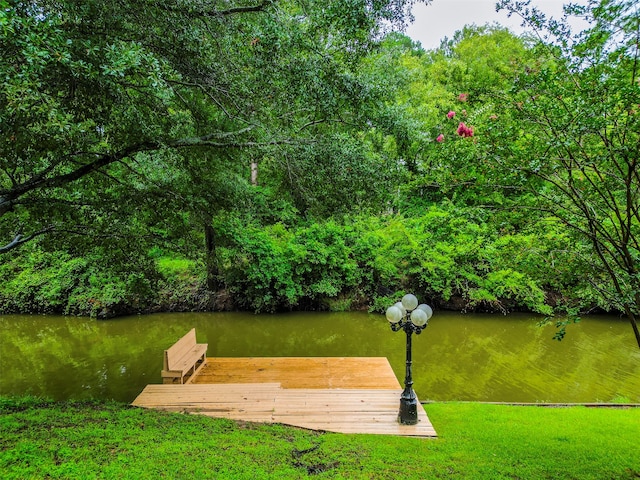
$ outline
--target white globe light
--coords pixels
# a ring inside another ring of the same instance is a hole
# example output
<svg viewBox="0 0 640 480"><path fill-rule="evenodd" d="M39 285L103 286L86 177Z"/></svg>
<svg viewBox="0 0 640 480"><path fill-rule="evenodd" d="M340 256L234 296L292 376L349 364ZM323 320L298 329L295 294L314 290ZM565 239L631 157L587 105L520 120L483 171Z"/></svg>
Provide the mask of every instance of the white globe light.
<svg viewBox="0 0 640 480"><path fill-rule="evenodd" d="M405 307L401 302L397 302L397 303L393 305L398 308L402 313L403 317L406 315L407 311Z"/></svg>
<svg viewBox="0 0 640 480"><path fill-rule="evenodd" d="M430 306L426 304L422 304L417 307L417 309L424 310L427 315L428 320L429 319L432 317L433 313L433 312Z"/></svg>
<svg viewBox="0 0 640 480"><path fill-rule="evenodd" d="M417 309L412 312L410 317L413 324L418 327L422 327L426 325L428 321L428 317L426 312L421 309Z"/></svg>
<svg viewBox="0 0 640 480"><path fill-rule="evenodd" d="M385 314L388 321L393 324L398 323L401 319L403 315L401 310L395 306L391 306L386 310L386 314Z"/></svg>
<svg viewBox="0 0 640 480"><path fill-rule="evenodd" d="M406 294L402 299L402 303L406 310L410 311L415 309L416 308L418 304L418 300L415 295L411 294Z"/></svg>

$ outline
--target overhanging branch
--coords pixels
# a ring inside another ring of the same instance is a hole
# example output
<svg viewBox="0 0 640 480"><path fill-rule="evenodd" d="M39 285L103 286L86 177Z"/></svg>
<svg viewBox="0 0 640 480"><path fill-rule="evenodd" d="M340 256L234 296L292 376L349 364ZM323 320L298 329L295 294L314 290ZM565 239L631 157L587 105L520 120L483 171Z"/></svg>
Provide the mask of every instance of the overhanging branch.
<svg viewBox="0 0 640 480"><path fill-rule="evenodd" d="M196 147L200 146L214 148L244 149L249 148L256 148L281 145L291 145L304 143L298 140L285 139L262 142L246 141L248 142L219 142L211 140L212 135L206 135L206 136L181 139L170 143L167 146L175 148L192 147Z"/></svg>
<svg viewBox="0 0 640 480"><path fill-rule="evenodd" d="M161 4L162 2L158 5L163 10L172 12L185 14L192 17L220 17L238 14L257 12L263 12L269 5L273 4L273 0L265 0L256 5L248 5L228 8L224 10L206 9L199 9L187 10L185 13L185 9Z"/></svg>
<svg viewBox="0 0 640 480"><path fill-rule="evenodd" d="M14 249L27 242L39 236L52 231L56 228L52 226L50 226L45 228L31 234L26 237L20 234L17 234L12 241L5 245L0 247L0 255Z"/></svg>

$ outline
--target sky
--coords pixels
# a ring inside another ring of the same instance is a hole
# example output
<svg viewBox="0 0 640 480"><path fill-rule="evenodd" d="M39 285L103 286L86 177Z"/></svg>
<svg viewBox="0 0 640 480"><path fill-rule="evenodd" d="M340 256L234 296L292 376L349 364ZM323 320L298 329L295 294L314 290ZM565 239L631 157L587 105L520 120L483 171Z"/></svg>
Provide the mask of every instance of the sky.
<svg viewBox="0 0 640 480"><path fill-rule="evenodd" d="M521 19L515 15L508 19L506 11L495 12L496 0L433 0L431 4L427 6L421 3L414 6L413 13L415 20L407 29L405 33L414 40L420 42L425 49L434 49L440 45L440 40L446 37L452 38L454 33L467 25L475 24L480 25L496 22L509 28L516 33L520 33L524 30L520 25ZM588 0L533 0L531 5L537 7L548 16L560 18L562 14L562 7L564 3L586 4Z"/></svg>

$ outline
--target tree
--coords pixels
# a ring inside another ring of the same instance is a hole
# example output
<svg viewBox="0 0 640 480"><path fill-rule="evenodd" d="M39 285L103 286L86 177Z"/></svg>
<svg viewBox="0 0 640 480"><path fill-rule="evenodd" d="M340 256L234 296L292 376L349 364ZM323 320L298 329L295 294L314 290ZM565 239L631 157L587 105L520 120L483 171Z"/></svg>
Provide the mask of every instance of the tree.
<svg viewBox="0 0 640 480"><path fill-rule="evenodd" d="M583 258L590 267L589 280L611 306L626 313L640 348L638 321L640 309L640 17L636 2L625 0L592 1L587 7L565 8L566 13L586 17L590 23L589 28L577 35L572 35L566 22L545 19L539 11L528 8L528 2L500 1L500 7L519 14L533 27L547 27L536 49L538 60L523 67L509 101L502 104L498 122L488 132L488 141L492 144L494 159L500 167L513 173L522 187L529 188L537 200L539 210L558 219L580 238L589 241L592 254Z"/></svg>
<svg viewBox="0 0 640 480"><path fill-rule="evenodd" d="M445 39L439 48L431 53L428 76L431 80L447 87L449 91L456 94L465 93L469 102L492 101L494 96L499 94L511 86L514 72L528 56L527 39L515 35L507 29L496 24L489 24L482 26L467 26L453 35L452 39Z"/></svg>
<svg viewBox="0 0 640 480"><path fill-rule="evenodd" d="M4 53L0 65L0 239L0 253L7 252L41 235L109 234L124 237L129 233L111 229L109 219L131 213L125 206L134 198L139 209L153 210L159 203L145 192L160 193L159 184L170 188L174 202L166 213L182 209L181 200L196 195L185 183L172 181L203 171L212 172L210 178L222 178L230 165L247 159L237 152L252 151L257 158L278 146L314 143L325 125L363 122L357 107L367 100L354 73L359 60L386 25L395 26L405 23L412 0L386 1L333 0L329 2L278 2L271 0L241 4L223 2L127 0L116 2L101 0L0 0L0 50ZM164 173L149 183L149 173L160 168Z"/></svg>
<svg viewBox="0 0 640 480"><path fill-rule="evenodd" d="M444 41L439 49L427 52L420 59L420 75L411 87L413 106L411 113L415 122L420 119L421 132L415 170L407 197L409 202L423 204L444 199L450 200L460 206L489 205L500 203L505 196L513 193L496 187L496 179L487 162L488 154L486 146L478 140L486 126L494 122L496 104L502 101L503 93L511 88L514 76L532 55L527 46L527 40L518 37L504 28L494 25L465 27L454 34L453 39Z"/></svg>

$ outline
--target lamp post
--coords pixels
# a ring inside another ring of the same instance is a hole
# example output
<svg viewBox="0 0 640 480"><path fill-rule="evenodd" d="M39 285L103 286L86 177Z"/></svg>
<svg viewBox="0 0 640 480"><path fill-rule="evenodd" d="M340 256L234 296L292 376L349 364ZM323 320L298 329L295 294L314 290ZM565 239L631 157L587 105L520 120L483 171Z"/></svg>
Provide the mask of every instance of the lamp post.
<svg viewBox="0 0 640 480"><path fill-rule="evenodd" d="M406 334L406 364L405 387L400 398L400 406L398 418L399 423L409 425L414 425L418 423L417 404L418 403L416 395L412 387L413 383L412 376L412 333L420 334L427 324L433 313L431 307L425 304L418 305L418 299L412 294L407 294L402 299L402 301L397 303L386 310L386 317L390 324L392 331L404 330Z"/></svg>

